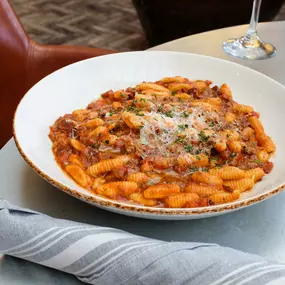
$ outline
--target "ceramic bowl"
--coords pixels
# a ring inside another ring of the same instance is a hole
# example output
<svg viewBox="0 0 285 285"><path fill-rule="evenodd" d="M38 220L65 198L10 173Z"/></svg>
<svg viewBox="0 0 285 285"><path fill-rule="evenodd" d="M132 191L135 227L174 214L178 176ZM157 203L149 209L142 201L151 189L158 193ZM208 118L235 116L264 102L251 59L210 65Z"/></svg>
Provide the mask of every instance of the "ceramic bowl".
<svg viewBox="0 0 285 285"><path fill-rule="evenodd" d="M14 121L14 135L17 146L23 157L38 174L55 186L65 192L85 202L107 210L122 214L145 218L177 220L203 218L231 212L254 204L271 197L281 191L285 185L285 133L284 129L285 117L285 87L268 77L253 70L237 64L214 58L186 53L155 51L137 52L121 53L103 56L86 60L70 65L55 72L44 78L28 91L20 103L16 111ZM251 105L261 113L261 119L267 133L276 143L277 150L271 159L275 166L272 172L256 185L252 191L243 194L239 200L225 204L200 208L154 208L130 204L96 196L74 183L60 168L56 163L51 148L52 144L48 137L49 128L59 116L87 106L89 102L97 98L105 91L111 89L120 89L135 85L143 81L155 81L163 77L178 75L192 79L208 79L219 85L225 82L232 88L234 99L243 104Z"/></svg>

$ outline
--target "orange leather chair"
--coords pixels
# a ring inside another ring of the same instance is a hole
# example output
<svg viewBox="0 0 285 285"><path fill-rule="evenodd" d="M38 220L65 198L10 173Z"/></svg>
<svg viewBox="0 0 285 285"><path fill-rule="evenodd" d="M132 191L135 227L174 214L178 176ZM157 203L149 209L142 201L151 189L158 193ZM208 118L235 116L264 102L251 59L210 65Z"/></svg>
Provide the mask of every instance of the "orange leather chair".
<svg viewBox="0 0 285 285"><path fill-rule="evenodd" d="M36 83L45 76L58 69L67 65L81 60L114 52L110 50L83 47L63 46L40 45L29 39L13 10L8 0L0 0L0 148L9 140L12 135L12 125L13 115L17 105L25 93Z"/></svg>

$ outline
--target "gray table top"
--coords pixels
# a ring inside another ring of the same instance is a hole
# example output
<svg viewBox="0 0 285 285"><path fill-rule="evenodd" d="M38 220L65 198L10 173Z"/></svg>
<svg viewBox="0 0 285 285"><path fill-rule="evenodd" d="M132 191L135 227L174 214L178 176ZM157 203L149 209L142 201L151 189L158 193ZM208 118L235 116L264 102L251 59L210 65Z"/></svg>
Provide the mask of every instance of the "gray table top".
<svg viewBox="0 0 285 285"><path fill-rule="evenodd" d="M0 152L0 196L17 205L33 209L55 217L73 220L92 224L119 228L140 235L170 241L194 241L216 243L263 256L271 260L285 263L285 234L284 230L285 210L285 191L269 200L242 210L226 215L201 220L183 221L158 221L133 218L111 213L86 204L60 191L43 180L27 165L18 152L12 138ZM277 57L268 60L256 61L247 61L235 59L225 54L221 47L222 41L230 37L242 35L246 30L246 26L242 26L218 30L184 38L152 48L152 50L174 50L209 55L237 62L263 72L285 85L285 76L283 72L285 65L285 22L260 24L260 35L266 40L274 44L278 50ZM31 284L83 284L73 276L11 257L0 255L0 284L18 285Z"/></svg>

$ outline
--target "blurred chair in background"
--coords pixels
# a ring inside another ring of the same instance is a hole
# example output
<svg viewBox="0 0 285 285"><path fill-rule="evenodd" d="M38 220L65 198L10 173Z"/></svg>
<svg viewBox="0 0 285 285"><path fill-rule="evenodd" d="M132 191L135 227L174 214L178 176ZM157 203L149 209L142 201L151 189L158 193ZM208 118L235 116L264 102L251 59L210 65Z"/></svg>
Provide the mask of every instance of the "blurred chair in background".
<svg viewBox="0 0 285 285"><path fill-rule="evenodd" d="M216 29L249 23L250 16L252 10L253 0L238 0L234 1L224 0L140 0L132 0L136 9L150 45L152 46L189 35ZM261 5L260 22L265 21L270 21L276 16L284 1L285 0L263 0Z"/></svg>
<svg viewBox="0 0 285 285"><path fill-rule="evenodd" d="M34 42L28 37L13 10L8 0L0 0L0 62L1 66L0 73L0 128L1 132L0 141L0 148L9 140L12 134L12 125L13 115L17 105L25 93L36 83L45 76L62 67L80 60L115 52L110 50L83 47L61 46L56 46L40 45Z"/></svg>

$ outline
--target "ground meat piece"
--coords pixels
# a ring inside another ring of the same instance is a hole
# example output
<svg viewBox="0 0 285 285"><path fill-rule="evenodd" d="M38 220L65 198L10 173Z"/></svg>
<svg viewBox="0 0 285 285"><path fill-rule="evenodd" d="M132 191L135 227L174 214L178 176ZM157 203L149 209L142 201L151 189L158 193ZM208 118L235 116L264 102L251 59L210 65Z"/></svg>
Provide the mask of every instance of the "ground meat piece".
<svg viewBox="0 0 285 285"><path fill-rule="evenodd" d="M237 153L236 155L229 164L229 165L234 166L238 166L241 162L242 158L242 154L241 153Z"/></svg>
<svg viewBox="0 0 285 285"><path fill-rule="evenodd" d="M106 105L106 101L103 99L99 99L97 100L92 102L88 105L87 109L97 110L99 111L102 107Z"/></svg>
<svg viewBox="0 0 285 285"><path fill-rule="evenodd" d="M180 174L186 171L187 170L187 166L183 166L175 165L173 168L173 170Z"/></svg>
<svg viewBox="0 0 285 285"><path fill-rule="evenodd" d="M220 96L221 99L228 101L230 98L231 97L224 93L221 93Z"/></svg>
<svg viewBox="0 0 285 285"><path fill-rule="evenodd" d="M115 141L114 146L115 148L119 148L120 149L124 147L125 143L125 142L124 138L120 137Z"/></svg>
<svg viewBox="0 0 285 285"><path fill-rule="evenodd" d="M62 133L53 133L53 135L55 139L56 142L55 143L53 146L54 150L55 149L60 146L60 145L64 147L68 147L69 145L69 139L66 134Z"/></svg>
<svg viewBox="0 0 285 285"><path fill-rule="evenodd" d="M77 124L77 122L74 117L73 115L69 114L59 118L51 128L51 132L62 132L66 134L67 136L71 137Z"/></svg>
<svg viewBox="0 0 285 285"><path fill-rule="evenodd" d="M125 91L125 93L128 97L128 99L133 99L135 96L136 90L133 88L127 88Z"/></svg>
<svg viewBox="0 0 285 285"><path fill-rule="evenodd" d="M220 152L220 156L222 159L226 159L225 160L230 158L231 152L229 150L225 150L225 151Z"/></svg>
<svg viewBox="0 0 285 285"><path fill-rule="evenodd" d="M247 146L248 147L242 148L242 152L245 154L252 155L256 155L256 148Z"/></svg>
<svg viewBox="0 0 285 285"><path fill-rule="evenodd" d="M72 154L72 150L70 146L66 146L59 144L56 146L57 147L53 149L56 156L56 159L59 164L63 164L63 165L67 163L68 161L69 156Z"/></svg>
<svg viewBox="0 0 285 285"><path fill-rule="evenodd" d="M254 116L258 118L260 117L259 113L255 112L254 112L250 115L253 116Z"/></svg>
<svg viewBox="0 0 285 285"><path fill-rule="evenodd" d="M263 167L264 172L267 174L271 172L273 168L273 166L274 166L272 162L267 162Z"/></svg>
<svg viewBox="0 0 285 285"><path fill-rule="evenodd" d="M104 98L112 98L114 93L113 90L109 90L109 91L104 92L106 93L104 93L100 95Z"/></svg>
<svg viewBox="0 0 285 285"><path fill-rule="evenodd" d="M128 136L122 136L121 138L117 139L115 143L115 147L118 147L122 149L124 148L127 153L134 153L136 152L136 148L134 144L134 139Z"/></svg>
<svg viewBox="0 0 285 285"><path fill-rule="evenodd" d="M97 150L91 147L87 147L80 153L80 157L82 161L86 167L90 167L89 166L99 162L100 159L98 154Z"/></svg>
<svg viewBox="0 0 285 285"><path fill-rule="evenodd" d="M122 167L117 168L113 170L112 171L112 172L116 178L120 180L124 180L125 178L128 174L128 170L127 168L122 166Z"/></svg>
<svg viewBox="0 0 285 285"><path fill-rule="evenodd" d="M189 90L188 89L188 94L191 95L196 99L201 99L202 98L202 94L198 92L197 88L193 88Z"/></svg>
<svg viewBox="0 0 285 285"><path fill-rule="evenodd" d="M219 90L219 87L215 85L215 86L212 87L210 91L211 91L211 97L217 97L222 94L220 92Z"/></svg>
<svg viewBox="0 0 285 285"><path fill-rule="evenodd" d="M205 89L202 93L200 98L210 98L212 95L211 89Z"/></svg>

